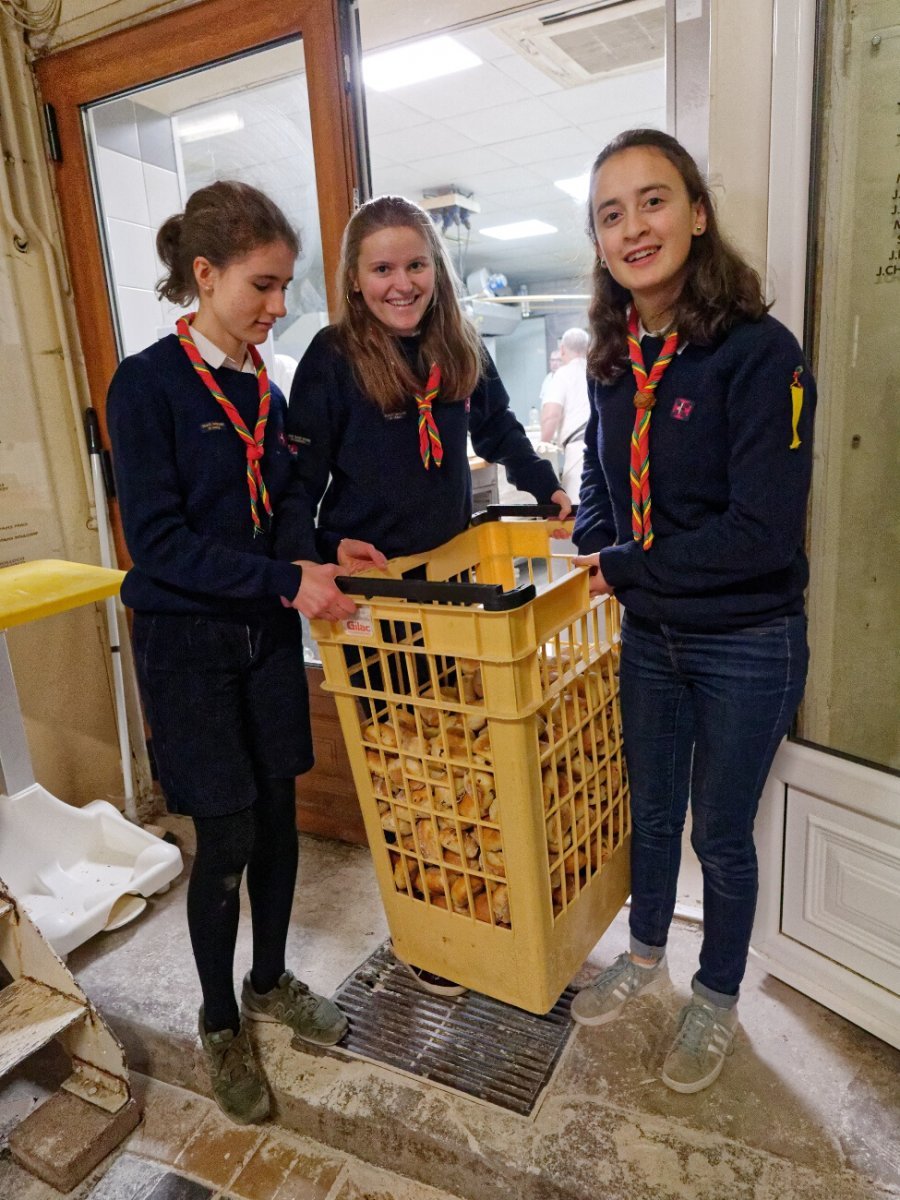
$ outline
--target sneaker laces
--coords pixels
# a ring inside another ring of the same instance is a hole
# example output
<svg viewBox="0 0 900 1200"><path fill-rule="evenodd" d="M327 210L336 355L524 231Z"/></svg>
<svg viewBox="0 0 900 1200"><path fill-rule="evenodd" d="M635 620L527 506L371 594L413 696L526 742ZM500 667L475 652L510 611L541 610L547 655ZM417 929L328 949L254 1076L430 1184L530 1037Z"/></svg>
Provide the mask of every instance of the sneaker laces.
<svg viewBox="0 0 900 1200"><path fill-rule="evenodd" d="M244 1079L254 1078L256 1074L254 1057L244 1038L239 1034L226 1042L208 1042L213 1048L218 1060L216 1068L218 1074L223 1077L230 1083L237 1083Z"/></svg>
<svg viewBox="0 0 900 1200"><path fill-rule="evenodd" d="M599 988L613 983L623 976L636 976L637 966L631 960L627 953L622 953L617 959L601 972L599 976L595 979L592 986Z"/></svg>
<svg viewBox="0 0 900 1200"><path fill-rule="evenodd" d="M316 1000L307 984L297 978L291 972L289 976L286 986L288 997L288 1002L292 1007L296 1006L302 1009L316 1008Z"/></svg>
<svg viewBox="0 0 900 1200"><path fill-rule="evenodd" d="M698 1056L703 1051L708 1049L712 1034L712 1030L717 1021L715 1013L705 1006L697 1004L689 1004L685 1009L680 1030L676 1036L674 1048L685 1050L689 1054Z"/></svg>

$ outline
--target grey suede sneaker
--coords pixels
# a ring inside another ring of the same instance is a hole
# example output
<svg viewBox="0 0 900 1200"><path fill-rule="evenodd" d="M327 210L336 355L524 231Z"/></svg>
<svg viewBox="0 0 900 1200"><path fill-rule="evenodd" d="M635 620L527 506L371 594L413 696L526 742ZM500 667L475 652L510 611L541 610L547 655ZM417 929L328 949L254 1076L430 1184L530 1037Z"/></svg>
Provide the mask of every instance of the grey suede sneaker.
<svg viewBox="0 0 900 1200"><path fill-rule="evenodd" d="M332 1001L311 991L306 984L299 980L289 971L285 971L274 989L264 994L256 993L252 986L249 972L244 978L241 999L242 1013L249 1019L262 1022L278 1022L288 1026L297 1039L310 1043L329 1047L339 1042L349 1028L346 1017Z"/></svg>
<svg viewBox="0 0 900 1200"><path fill-rule="evenodd" d="M653 967L644 967L634 963L627 952L622 954L591 983L576 995L571 1006L571 1016L578 1023L586 1025L600 1025L614 1020L633 996L656 991L668 981L668 972L665 955Z"/></svg>
<svg viewBox="0 0 900 1200"><path fill-rule="evenodd" d="M661 1079L670 1089L687 1094L695 1093L711 1085L721 1072L725 1058L733 1052L735 1031L738 1023L737 1010L721 1008L694 994L693 1000L680 1011L678 1031L663 1067Z"/></svg>
<svg viewBox="0 0 900 1200"><path fill-rule="evenodd" d="M215 1099L222 1111L237 1124L259 1123L268 1116L270 1107L269 1094L264 1077L257 1062L246 1031L243 1024L236 1036L231 1029L209 1032L205 1030L202 1006L199 1015L199 1036L206 1058Z"/></svg>

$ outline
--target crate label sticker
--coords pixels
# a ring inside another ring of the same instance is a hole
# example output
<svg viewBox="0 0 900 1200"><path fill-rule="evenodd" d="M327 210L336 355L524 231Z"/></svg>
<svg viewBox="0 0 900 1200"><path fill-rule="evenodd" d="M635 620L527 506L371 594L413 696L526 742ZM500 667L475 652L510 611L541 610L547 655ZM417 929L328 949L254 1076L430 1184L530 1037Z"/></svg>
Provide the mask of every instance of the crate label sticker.
<svg viewBox="0 0 900 1200"><path fill-rule="evenodd" d="M371 607L367 605L360 605L353 616L341 622L346 634L361 638L368 638L374 636L374 625Z"/></svg>

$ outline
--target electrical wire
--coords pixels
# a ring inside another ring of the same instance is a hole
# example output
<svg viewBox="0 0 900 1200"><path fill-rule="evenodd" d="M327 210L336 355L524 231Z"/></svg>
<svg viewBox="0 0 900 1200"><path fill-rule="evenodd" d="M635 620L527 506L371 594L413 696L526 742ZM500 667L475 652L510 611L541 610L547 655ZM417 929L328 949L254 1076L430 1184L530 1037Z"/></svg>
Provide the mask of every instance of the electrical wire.
<svg viewBox="0 0 900 1200"><path fill-rule="evenodd" d="M59 25L61 14L62 0L48 0L44 7L36 11L30 9L26 0L0 0L0 11L6 12L15 23L30 33L52 34Z"/></svg>

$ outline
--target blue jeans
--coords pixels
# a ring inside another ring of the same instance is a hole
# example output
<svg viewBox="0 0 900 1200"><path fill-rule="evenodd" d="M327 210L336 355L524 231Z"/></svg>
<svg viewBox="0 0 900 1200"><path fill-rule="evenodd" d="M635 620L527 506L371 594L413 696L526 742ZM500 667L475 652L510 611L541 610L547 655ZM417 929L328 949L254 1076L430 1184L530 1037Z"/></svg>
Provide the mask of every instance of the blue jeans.
<svg viewBox="0 0 900 1200"><path fill-rule="evenodd" d="M632 818L632 896L630 924L632 952L651 958L662 957L675 905L682 833L689 799L692 807L692 845L702 865L704 884L704 934L694 992L723 1007L734 1005L745 970L758 890L758 872L753 830L760 794L779 743L788 730L803 693L807 669L806 618L803 614L779 617L756 626L725 632L693 631L653 622L625 614L622 633L621 688L624 746L630 783Z"/></svg>

